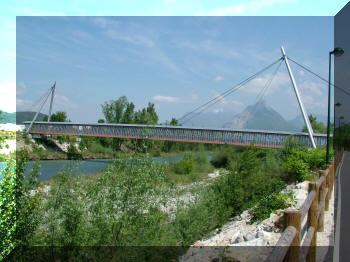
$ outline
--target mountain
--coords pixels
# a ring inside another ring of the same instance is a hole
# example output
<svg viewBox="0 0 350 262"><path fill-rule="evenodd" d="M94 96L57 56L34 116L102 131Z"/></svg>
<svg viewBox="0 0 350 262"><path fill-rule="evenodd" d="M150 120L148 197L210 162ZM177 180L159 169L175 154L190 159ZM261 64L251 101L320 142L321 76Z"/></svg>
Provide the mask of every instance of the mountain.
<svg viewBox="0 0 350 262"><path fill-rule="evenodd" d="M10 123L15 124L16 122L16 113L14 112L15 113L10 113L2 111L1 110L0 117L0 123L6 124L4 123Z"/></svg>
<svg viewBox="0 0 350 262"><path fill-rule="evenodd" d="M290 125L294 126L300 131L302 130L305 125L304 119L303 118L301 114L301 112L298 116L293 119L289 120L288 121ZM327 124L327 116L319 114L312 114L315 118L316 116L316 121L324 123L326 126ZM333 120L334 119L331 119L331 123Z"/></svg>
<svg viewBox="0 0 350 262"><path fill-rule="evenodd" d="M36 113L37 112L29 111L20 111L16 113L16 122L17 124L21 124L25 121L32 121ZM43 121L43 118L48 115L41 113L39 113L37 118L36 121Z"/></svg>
<svg viewBox="0 0 350 262"><path fill-rule="evenodd" d="M220 128L232 118L237 113L233 112L202 112L202 113L196 116L192 119L184 123L183 126L194 127L205 127L216 128Z"/></svg>
<svg viewBox="0 0 350 262"><path fill-rule="evenodd" d="M235 116L228 122L223 125L224 128L235 129L254 129L259 130L282 131L286 131L293 132L300 131L297 126L295 126L291 123L283 118L278 112L274 110L271 106L267 105L265 101L261 101L261 102L251 106L246 107L243 111Z"/></svg>

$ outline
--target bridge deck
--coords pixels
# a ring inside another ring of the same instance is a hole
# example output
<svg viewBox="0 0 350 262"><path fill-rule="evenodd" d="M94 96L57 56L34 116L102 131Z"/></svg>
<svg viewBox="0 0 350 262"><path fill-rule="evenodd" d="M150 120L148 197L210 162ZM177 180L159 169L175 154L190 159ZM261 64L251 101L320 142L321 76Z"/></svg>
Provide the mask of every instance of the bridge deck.
<svg viewBox="0 0 350 262"><path fill-rule="evenodd" d="M284 146L285 139L290 135L293 135L294 139L311 148L311 143L307 133L294 133L274 131L256 130L243 130L215 129L188 127L177 126L149 125L112 124L88 124L65 122L36 122L31 126L30 134L55 135L85 136L108 137L121 138L142 139L161 140L174 141L204 143L225 144L248 146L252 143L258 147L280 148ZM326 145L327 137L323 134L314 134L316 145L322 146ZM31 122L25 122L27 128Z"/></svg>

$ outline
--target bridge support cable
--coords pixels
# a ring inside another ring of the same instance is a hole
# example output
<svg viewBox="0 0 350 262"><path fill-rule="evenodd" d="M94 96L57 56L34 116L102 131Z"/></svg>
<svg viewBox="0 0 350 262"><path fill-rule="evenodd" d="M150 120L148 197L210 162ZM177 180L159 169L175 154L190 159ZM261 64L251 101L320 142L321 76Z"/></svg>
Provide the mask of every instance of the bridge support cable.
<svg viewBox="0 0 350 262"><path fill-rule="evenodd" d="M282 57L272 63L256 73L242 81L238 84L222 93L217 96L209 101L191 111L191 112L185 114L185 115L178 119L178 121L182 123L182 124L190 120L211 106L215 104L225 98L225 97L239 89L262 73L264 72L283 59Z"/></svg>
<svg viewBox="0 0 350 262"><path fill-rule="evenodd" d="M293 58L288 57L288 59L305 70L317 77L328 84L329 82L330 81L326 79L318 74L314 72L310 69L304 66L292 59ZM344 89L331 83L330 83L333 87L338 89L343 92L349 96L350 96L350 93Z"/></svg>
<svg viewBox="0 0 350 262"><path fill-rule="evenodd" d="M26 133L29 133L30 130L37 117L41 111L46 102L50 95L50 93L53 97L53 92L55 88L56 82L55 82L54 86L50 88L49 92L46 93L46 96L44 96L40 107L38 111L36 113L33 119L30 123L27 129L26 128ZM53 101L53 98L50 99Z"/></svg>
<svg viewBox="0 0 350 262"><path fill-rule="evenodd" d="M252 111L253 113L252 112L253 116L256 111L256 107L257 109L258 104L260 104L268 89L271 85L271 84L275 77L283 61L281 60L280 62L269 79L267 81L264 87L258 95L255 104L254 102L254 107Z"/></svg>
<svg viewBox="0 0 350 262"><path fill-rule="evenodd" d="M288 71L297 99L305 122L308 132L313 148L316 148L316 145L313 136L313 132L312 127L305 109L300 96L297 85L295 81L293 73L291 69L288 61L288 57L287 57L284 49L282 45L281 47L281 51Z"/></svg>

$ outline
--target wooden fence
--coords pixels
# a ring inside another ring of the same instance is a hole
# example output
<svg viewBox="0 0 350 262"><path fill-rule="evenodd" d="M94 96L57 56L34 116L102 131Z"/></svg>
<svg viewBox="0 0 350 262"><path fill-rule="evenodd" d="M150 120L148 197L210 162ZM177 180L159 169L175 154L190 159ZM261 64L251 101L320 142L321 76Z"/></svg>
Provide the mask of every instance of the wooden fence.
<svg viewBox="0 0 350 262"><path fill-rule="evenodd" d="M329 211L329 202L333 188L335 172L343 155L343 151L340 151L328 166L326 170L319 171L319 180L316 182L309 182L308 195L306 199L299 210L293 209L288 209L284 211L284 215L285 229L273 250L267 258L266 262L293 261L305 261L312 262L316 261L317 232L323 232L324 228L324 211ZM301 233L302 231L301 224L307 215L307 218L305 234L304 239ZM301 243L302 238L305 240Z"/></svg>

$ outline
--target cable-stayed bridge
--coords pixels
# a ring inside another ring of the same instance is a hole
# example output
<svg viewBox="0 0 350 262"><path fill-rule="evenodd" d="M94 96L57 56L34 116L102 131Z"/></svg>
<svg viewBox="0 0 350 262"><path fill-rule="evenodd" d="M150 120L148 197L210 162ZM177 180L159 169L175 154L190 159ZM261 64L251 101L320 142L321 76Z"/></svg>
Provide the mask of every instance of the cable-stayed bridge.
<svg viewBox="0 0 350 262"><path fill-rule="evenodd" d="M53 86L43 97L43 101L37 113L31 122L25 122L27 132L34 135L55 135L88 136L139 139L161 140L174 141L203 143L224 144L247 146L253 144L258 147L280 148L283 147L288 136L293 135L293 138L300 143L310 147L325 146L327 142L327 136L323 134L314 134L312 127L304 106L287 57L283 47L281 47L282 57L272 63L256 73L202 105L201 105L177 120L183 124L242 87L262 73L277 64L275 71L268 80L258 96L258 103L262 99L274 78L279 68L283 61L285 62L308 133L292 133L276 131L256 130L222 129L202 128L179 126L155 125L127 124L89 124L65 122L49 122L51 114L56 82ZM48 122L35 122L37 116L50 96L51 94L51 99ZM313 74L325 81L322 77L302 66ZM300 66L300 64L291 59L290 60Z"/></svg>
<svg viewBox="0 0 350 262"><path fill-rule="evenodd" d="M279 148L283 147L286 139L289 135L293 135L294 139L303 144L311 147L312 145L307 133L295 133L252 130L209 129L177 126L149 125L108 124L83 124L73 123L51 122L34 122L29 133L35 135L58 135L81 136L109 137L116 138L162 140L184 142L209 143L216 144L228 144L233 145L248 146L252 143L258 147ZM314 134L314 139L317 146L322 146L326 145L327 137L323 134ZM29 126L30 122L25 122L25 126Z"/></svg>

